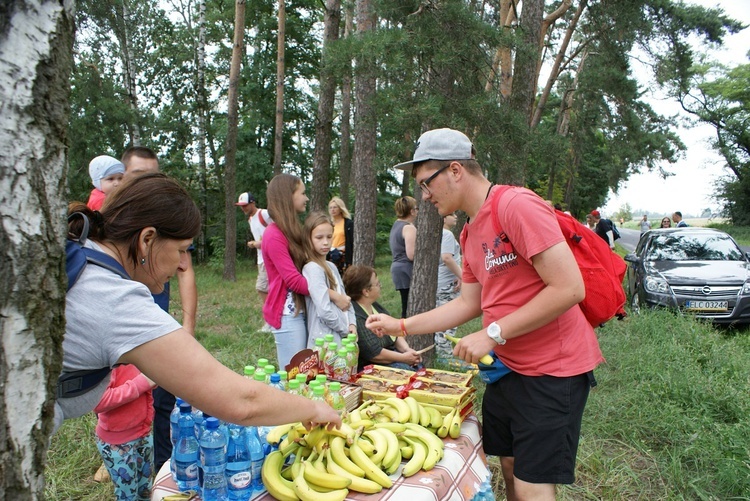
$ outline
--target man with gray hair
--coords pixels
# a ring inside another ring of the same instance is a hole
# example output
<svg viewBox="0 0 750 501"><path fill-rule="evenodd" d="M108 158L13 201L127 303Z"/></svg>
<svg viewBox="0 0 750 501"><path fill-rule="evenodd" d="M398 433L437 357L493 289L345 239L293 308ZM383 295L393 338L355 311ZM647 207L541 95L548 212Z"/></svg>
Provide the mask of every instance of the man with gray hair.
<svg viewBox="0 0 750 501"><path fill-rule="evenodd" d="M395 168L410 171L425 198L444 216L461 209L470 217L460 237L463 251L462 287L460 297L433 310L405 319L396 319L384 314L370 315L366 326L378 335L406 335L431 333L462 324L481 315L484 328L461 338L453 354L472 364L490 351L512 371L486 386L482 405L484 449L487 454L500 456L502 471L509 499L555 500L555 484L573 484L577 449L583 412L590 388L595 384L593 370L603 359L595 333L578 306L586 293L578 266L563 236L552 207L530 190L512 186L494 186L484 175L470 139L458 130L439 129L426 132L418 140L413 160L399 164Z"/></svg>

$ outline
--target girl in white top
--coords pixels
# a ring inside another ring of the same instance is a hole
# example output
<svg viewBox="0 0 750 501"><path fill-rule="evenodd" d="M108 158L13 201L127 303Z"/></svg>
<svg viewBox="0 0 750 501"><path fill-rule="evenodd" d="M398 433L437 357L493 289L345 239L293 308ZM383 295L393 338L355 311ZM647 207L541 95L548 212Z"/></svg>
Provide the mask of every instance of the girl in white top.
<svg viewBox="0 0 750 501"><path fill-rule="evenodd" d="M348 334L357 332L355 315L352 307L344 312L330 300L329 289L345 295L341 277L335 265L325 259L331 248L333 237L333 224L329 216L322 212L316 211L309 214L305 221L303 232L305 237L303 242L307 263L303 268L302 273L308 282L309 296L305 297L306 303L308 334L308 348L313 348L315 344L315 339L329 333L334 335L334 341L340 344L342 338Z"/></svg>

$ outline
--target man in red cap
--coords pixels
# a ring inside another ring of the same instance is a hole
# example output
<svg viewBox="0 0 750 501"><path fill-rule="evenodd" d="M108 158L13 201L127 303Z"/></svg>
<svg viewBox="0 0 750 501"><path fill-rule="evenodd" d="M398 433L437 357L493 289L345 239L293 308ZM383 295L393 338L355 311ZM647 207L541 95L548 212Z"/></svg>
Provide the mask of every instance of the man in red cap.
<svg viewBox="0 0 750 501"><path fill-rule="evenodd" d="M612 223L610 220L603 218L598 210L593 210L590 215L593 217L595 226L594 231L606 242L607 242L611 249L615 249L614 237Z"/></svg>

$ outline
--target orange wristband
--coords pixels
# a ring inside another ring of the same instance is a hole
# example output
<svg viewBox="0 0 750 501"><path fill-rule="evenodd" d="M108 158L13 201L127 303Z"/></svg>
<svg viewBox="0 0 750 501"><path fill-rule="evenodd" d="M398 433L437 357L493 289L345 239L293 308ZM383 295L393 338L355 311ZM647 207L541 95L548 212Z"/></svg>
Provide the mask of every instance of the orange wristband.
<svg viewBox="0 0 750 501"><path fill-rule="evenodd" d="M401 333L402 337L406 337L408 334L405 327L405 319L401 318L400 321L400 325Z"/></svg>

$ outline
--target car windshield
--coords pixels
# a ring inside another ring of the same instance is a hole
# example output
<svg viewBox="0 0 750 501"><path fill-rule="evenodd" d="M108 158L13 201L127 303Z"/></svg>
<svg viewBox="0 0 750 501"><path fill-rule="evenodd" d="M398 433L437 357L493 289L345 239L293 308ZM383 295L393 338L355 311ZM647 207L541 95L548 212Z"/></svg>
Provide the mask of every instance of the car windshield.
<svg viewBox="0 0 750 501"><path fill-rule="evenodd" d="M709 234L671 233L655 236L651 241L647 253L646 260L651 261L738 261L743 259L742 251L728 236L720 234Z"/></svg>

